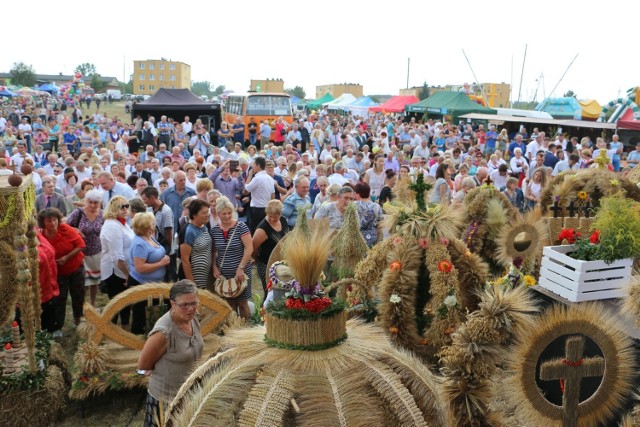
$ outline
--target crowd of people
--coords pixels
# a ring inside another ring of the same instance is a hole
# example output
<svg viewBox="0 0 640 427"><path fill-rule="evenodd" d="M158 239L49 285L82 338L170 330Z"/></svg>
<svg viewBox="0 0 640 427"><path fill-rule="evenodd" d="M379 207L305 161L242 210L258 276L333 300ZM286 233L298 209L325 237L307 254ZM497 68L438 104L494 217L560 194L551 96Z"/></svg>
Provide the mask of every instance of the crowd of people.
<svg viewBox="0 0 640 427"><path fill-rule="evenodd" d="M58 292L47 293L50 318L42 324L60 338L68 294L72 301L74 320L79 321L87 288L90 303L95 305L98 288L112 298L129 287L156 281L192 280L199 288L210 288L214 280L221 276L249 282L243 293L227 302L244 317L248 317L253 263L257 268L265 292L268 257L279 240L296 224L301 211L311 218L326 218L331 229L340 229L346 206L355 202L363 236L370 247L381 238L382 205L395 199L394 186L411 183L419 173L434 185L429 200L434 203L462 203L468 191L482 184L495 185L521 212L535 207L548 180L565 171L591 167L601 151L605 149L613 171L636 166L640 161L640 145L626 154L616 134L609 141L546 133L534 127L530 135L524 127L515 132L475 123L455 123L378 114L364 117L330 113L325 109L288 120L276 119L274 127L251 120L246 141L243 120L224 124L216 131L189 117L138 117L128 120L96 112L82 112L81 105L38 98L5 104L0 115L0 174L11 174L26 162L34 166L33 180L37 191L36 206L41 234L55 249ZM120 312L120 324L136 333L145 333L144 306Z"/></svg>

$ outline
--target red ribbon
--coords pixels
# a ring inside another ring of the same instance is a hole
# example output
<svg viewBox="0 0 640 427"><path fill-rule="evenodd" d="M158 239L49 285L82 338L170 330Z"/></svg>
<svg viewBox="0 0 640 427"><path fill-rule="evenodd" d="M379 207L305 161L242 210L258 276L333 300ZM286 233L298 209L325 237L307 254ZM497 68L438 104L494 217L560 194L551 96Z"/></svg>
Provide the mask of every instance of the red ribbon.
<svg viewBox="0 0 640 427"><path fill-rule="evenodd" d="M575 362L571 362L565 359L562 360L562 363L567 366L575 367L580 366L583 364L584 359L582 358L581 358ZM564 393L565 388L564 385L564 380L565 379L561 378L559 379L560 383L560 388L563 395Z"/></svg>

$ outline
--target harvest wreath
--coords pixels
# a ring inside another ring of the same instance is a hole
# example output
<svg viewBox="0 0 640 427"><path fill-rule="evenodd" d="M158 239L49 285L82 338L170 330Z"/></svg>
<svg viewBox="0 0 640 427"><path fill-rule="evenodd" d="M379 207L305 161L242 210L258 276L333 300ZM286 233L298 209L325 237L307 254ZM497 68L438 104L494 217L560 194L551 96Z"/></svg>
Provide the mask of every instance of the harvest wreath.
<svg viewBox="0 0 640 427"><path fill-rule="evenodd" d="M282 284L275 271L280 263L274 263L269 273L271 285L287 290L283 298L276 298L266 305L264 318L266 326L265 342L272 347L300 350L323 350L339 344L346 338L346 326L347 314L344 302L331 300L325 293L319 281L330 250L331 235L317 229L312 231L297 226L283 245L282 253L294 278Z"/></svg>

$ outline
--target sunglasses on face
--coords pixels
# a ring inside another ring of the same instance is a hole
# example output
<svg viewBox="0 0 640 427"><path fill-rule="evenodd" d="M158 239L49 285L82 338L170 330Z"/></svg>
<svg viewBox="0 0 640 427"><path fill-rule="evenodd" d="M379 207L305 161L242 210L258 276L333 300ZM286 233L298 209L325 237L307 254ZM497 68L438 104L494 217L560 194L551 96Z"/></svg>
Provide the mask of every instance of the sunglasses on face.
<svg viewBox="0 0 640 427"><path fill-rule="evenodd" d="M130 205L128 204L124 204L120 206L121 211L122 210L127 209L129 209Z"/></svg>

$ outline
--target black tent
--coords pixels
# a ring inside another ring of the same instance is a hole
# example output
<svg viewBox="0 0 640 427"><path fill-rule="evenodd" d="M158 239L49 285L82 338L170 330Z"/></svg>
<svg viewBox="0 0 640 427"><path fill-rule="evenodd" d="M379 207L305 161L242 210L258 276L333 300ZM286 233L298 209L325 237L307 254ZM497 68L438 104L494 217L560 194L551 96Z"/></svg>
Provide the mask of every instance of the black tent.
<svg viewBox="0 0 640 427"><path fill-rule="evenodd" d="M149 115L154 116L158 122L162 114L172 118L178 122L182 122L185 116L189 116L192 123L199 117L214 136L219 127L222 120L220 105L204 101L187 89L171 89L161 88L155 94L145 101L132 104L132 120L139 114L145 121Z"/></svg>

